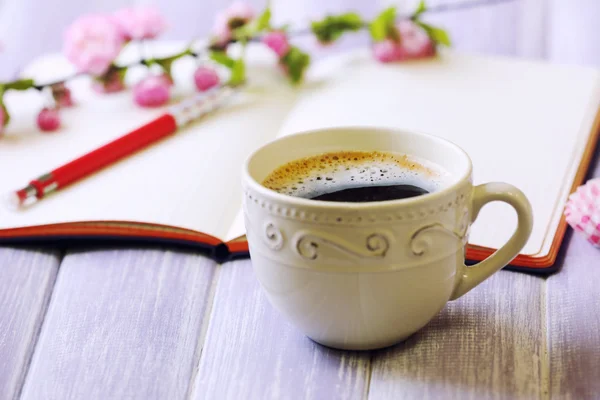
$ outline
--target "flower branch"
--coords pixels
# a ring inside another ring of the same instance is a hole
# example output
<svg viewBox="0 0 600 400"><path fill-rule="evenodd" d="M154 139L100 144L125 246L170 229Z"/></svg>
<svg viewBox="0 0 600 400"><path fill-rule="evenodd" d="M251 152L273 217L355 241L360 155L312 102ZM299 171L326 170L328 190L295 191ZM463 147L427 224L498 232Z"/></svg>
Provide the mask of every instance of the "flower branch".
<svg viewBox="0 0 600 400"><path fill-rule="evenodd" d="M57 81L41 84L29 79L0 83L0 134L10 118L4 99L5 91L34 89L51 92L50 102L38 115L38 125L43 132L56 131L60 126L60 109L75 105L67 83L76 76L91 75L94 90L103 93L115 93L125 89L125 76L131 67L141 65L147 67L147 76L133 86L133 99L141 107L158 107L168 102L173 84L172 65L184 56L203 60L194 73L193 80L198 91L205 91L217 85L240 85L247 79L243 51L249 42L261 43L271 49L277 57L279 68L293 85L301 83L311 61L310 55L289 41L294 37L312 35L323 45L331 45L345 35L365 30L371 35L373 56L380 62L396 62L434 56L439 46L451 46L450 38L446 31L423 21L422 16L427 13L438 13L504 3L514 0L467 0L461 3L442 4L429 8L422 0L412 14L400 16L394 7L387 8L370 21L353 12L327 16L311 23L308 29L291 30L286 26L273 26L269 7L258 15L245 3L237 2L217 15L209 44L206 48L195 51L192 45L178 53L164 57L143 57L131 64L118 65L115 61L126 45L133 42L143 45L146 41L155 39L168 27L161 14L152 7L122 9L111 15L98 14L82 16L69 26L65 34L64 53L78 71L75 75ZM233 58L229 52L230 45L235 43L242 47L241 57Z"/></svg>

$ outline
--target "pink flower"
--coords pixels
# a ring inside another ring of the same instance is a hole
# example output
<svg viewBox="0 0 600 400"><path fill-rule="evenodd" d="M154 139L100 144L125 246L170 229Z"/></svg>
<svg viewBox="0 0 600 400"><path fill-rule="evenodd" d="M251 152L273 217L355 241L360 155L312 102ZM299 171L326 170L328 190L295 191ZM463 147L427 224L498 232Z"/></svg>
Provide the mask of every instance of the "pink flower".
<svg viewBox="0 0 600 400"><path fill-rule="evenodd" d="M6 118L4 110L0 107L0 137L2 136L4 132L4 128L6 124Z"/></svg>
<svg viewBox="0 0 600 400"><path fill-rule="evenodd" d="M428 57L435 55L436 51L434 43L423 29L412 21L408 20L403 20L396 25L400 39L397 41L391 38L373 44L373 55L379 61L384 63L417 59Z"/></svg>
<svg viewBox="0 0 600 400"><path fill-rule="evenodd" d="M92 87L94 91L101 94L105 94L116 93L124 90L125 86L122 80L114 80L107 82L100 82L98 81L93 83Z"/></svg>
<svg viewBox="0 0 600 400"><path fill-rule="evenodd" d="M399 59L403 60L423 58L433 56L435 53L435 45L425 30L410 20L402 20L396 26L401 38Z"/></svg>
<svg viewBox="0 0 600 400"><path fill-rule="evenodd" d="M138 7L136 8L126 8L116 11L113 16L114 20L119 27L125 40L130 40L153 39L165 30L166 26L166 21L160 13L158 9L154 7Z"/></svg>
<svg viewBox="0 0 600 400"><path fill-rule="evenodd" d="M386 39L386 40L379 42L374 43L372 48L373 52L373 56L379 61L385 63L397 61L400 59L401 50L399 44L391 39Z"/></svg>
<svg viewBox="0 0 600 400"><path fill-rule="evenodd" d="M220 79L216 71L212 69L207 67L201 66L195 71L194 76L194 81L198 91L205 91L219 84Z"/></svg>
<svg viewBox="0 0 600 400"><path fill-rule="evenodd" d="M80 72L90 73L95 76L103 75L108 69L120 52L124 44L124 40L119 28L110 17L102 15L95 14L81 17L68 27L65 33L64 52L68 60L74 64Z"/></svg>
<svg viewBox="0 0 600 400"><path fill-rule="evenodd" d="M103 76L95 80L92 86L93 90L98 93L103 94L116 93L125 90L125 85L123 79L123 75L118 71L114 69L111 69Z"/></svg>
<svg viewBox="0 0 600 400"><path fill-rule="evenodd" d="M225 14L229 23L230 28L234 29L247 23L251 21L255 16L255 12L253 8L247 3L239 1L233 3L225 10Z"/></svg>
<svg viewBox="0 0 600 400"><path fill-rule="evenodd" d="M268 33L263 37L262 42L275 52L280 59L287 54L290 49L290 45L288 41L287 37L284 32L277 31L273 31Z"/></svg>
<svg viewBox="0 0 600 400"><path fill-rule="evenodd" d="M232 32L233 30L246 24L255 18L255 13L252 7L246 3L237 1L233 3L226 9L219 13L216 17L213 29L214 40L220 45L225 45L232 37Z"/></svg>
<svg viewBox="0 0 600 400"><path fill-rule="evenodd" d="M61 121L60 120L60 116L57 109L44 108L40 112L37 117L37 124L41 131L45 132L49 132L57 130L60 126Z"/></svg>
<svg viewBox="0 0 600 400"><path fill-rule="evenodd" d="M231 38L231 31L228 25L228 22L224 14L220 14L216 17L212 33L213 37L213 41L220 46L224 46L228 43Z"/></svg>
<svg viewBox="0 0 600 400"><path fill-rule="evenodd" d="M69 88L63 83L59 83L51 86L52 95L56 103L59 108L65 108L72 107L74 104L71 92Z"/></svg>
<svg viewBox="0 0 600 400"><path fill-rule="evenodd" d="M152 75L144 79L137 84L135 86L133 90L134 100L139 106L146 107L156 107L164 105L169 101L170 95L170 88L172 84L171 80L164 74L162 75Z"/></svg>

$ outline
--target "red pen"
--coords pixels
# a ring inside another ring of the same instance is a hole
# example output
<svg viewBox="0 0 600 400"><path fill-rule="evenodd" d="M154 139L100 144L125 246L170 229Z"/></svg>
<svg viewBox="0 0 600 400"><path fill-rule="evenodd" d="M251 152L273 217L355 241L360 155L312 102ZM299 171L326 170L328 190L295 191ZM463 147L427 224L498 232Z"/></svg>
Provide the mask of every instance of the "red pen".
<svg viewBox="0 0 600 400"><path fill-rule="evenodd" d="M41 199L49 194L86 177L162 139L175 133L178 129L216 109L224 104L224 100L232 94L234 89L228 86L222 86L194 96L168 108L164 114L141 127L119 138L74 160L34 179L25 187L10 194L9 201L12 206L16 208L31 204Z"/></svg>

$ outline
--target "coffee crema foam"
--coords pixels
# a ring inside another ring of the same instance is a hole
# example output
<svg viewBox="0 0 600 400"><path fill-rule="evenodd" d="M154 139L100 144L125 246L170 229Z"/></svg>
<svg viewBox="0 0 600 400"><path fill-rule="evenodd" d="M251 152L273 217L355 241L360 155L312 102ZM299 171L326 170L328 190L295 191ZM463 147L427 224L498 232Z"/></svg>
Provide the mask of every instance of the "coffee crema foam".
<svg viewBox="0 0 600 400"><path fill-rule="evenodd" d="M420 187L430 192L435 192L447 185L451 175L438 165L415 157L397 153L373 151L344 151L326 153L296 160L283 165L271 172L261 184L271 190L296 197L310 198L345 189L372 186L401 185L411 185Z"/></svg>

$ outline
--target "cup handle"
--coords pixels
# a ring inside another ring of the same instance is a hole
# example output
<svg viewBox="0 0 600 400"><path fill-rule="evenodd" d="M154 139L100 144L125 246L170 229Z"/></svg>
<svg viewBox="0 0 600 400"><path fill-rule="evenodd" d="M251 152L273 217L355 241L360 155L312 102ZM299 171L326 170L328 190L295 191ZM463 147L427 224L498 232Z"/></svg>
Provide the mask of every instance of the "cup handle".
<svg viewBox="0 0 600 400"><path fill-rule="evenodd" d="M517 256L528 240L532 230L533 220L531 205L522 191L510 184L493 182L477 186L474 189L472 204L473 209L472 222L476 219L482 207L492 201L504 201L513 207L517 213L518 219L517 228L506 244L489 257L474 266L463 266L461 276L456 285L450 300L458 299L493 274L508 264Z"/></svg>

